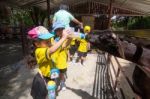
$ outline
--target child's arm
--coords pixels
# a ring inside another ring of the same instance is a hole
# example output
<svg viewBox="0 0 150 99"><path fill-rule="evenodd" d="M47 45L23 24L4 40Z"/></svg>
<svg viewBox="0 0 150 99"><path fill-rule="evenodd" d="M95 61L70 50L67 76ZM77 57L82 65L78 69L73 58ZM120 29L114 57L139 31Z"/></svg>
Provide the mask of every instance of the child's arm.
<svg viewBox="0 0 150 99"><path fill-rule="evenodd" d="M63 30L63 35L61 39L56 43L55 42L55 46L54 44L53 46L49 48L49 53L52 53L56 51L63 43L67 38L68 36L68 34L66 30Z"/></svg>
<svg viewBox="0 0 150 99"><path fill-rule="evenodd" d="M69 62L70 60L70 53L68 49L67 53L68 57L67 56Z"/></svg>
<svg viewBox="0 0 150 99"><path fill-rule="evenodd" d="M66 41L68 42L66 42L62 45L62 49L68 47L66 46L70 45L72 39L70 38Z"/></svg>

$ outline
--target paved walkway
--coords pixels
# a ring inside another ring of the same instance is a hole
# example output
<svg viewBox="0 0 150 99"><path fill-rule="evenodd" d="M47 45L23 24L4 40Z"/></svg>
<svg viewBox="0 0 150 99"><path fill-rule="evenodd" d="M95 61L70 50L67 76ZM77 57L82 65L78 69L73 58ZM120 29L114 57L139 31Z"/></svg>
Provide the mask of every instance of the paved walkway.
<svg viewBox="0 0 150 99"><path fill-rule="evenodd" d="M59 95L58 95L57 99L94 99L94 97L92 97L93 88L95 73L97 57L97 54L88 54L87 59L85 62L84 66L79 63L70 62L69 65L67 74L68 76L66 83L67 87L67 90L65 91L60 91ZM32 99L32 97L30 95L30 89L32 82L33 78L37 71L36 69L32 70L27 69L23 61L19 61L21 62L18 64L22 65L21 67L17 73L17 75L12 75L12 77L8 82L7 90L3 96L0 96L0 99Z"/></svg>

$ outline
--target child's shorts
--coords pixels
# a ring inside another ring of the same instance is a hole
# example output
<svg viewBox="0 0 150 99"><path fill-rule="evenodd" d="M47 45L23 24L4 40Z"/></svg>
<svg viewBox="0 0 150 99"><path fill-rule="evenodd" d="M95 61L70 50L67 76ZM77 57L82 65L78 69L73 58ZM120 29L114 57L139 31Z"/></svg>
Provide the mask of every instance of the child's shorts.
<svg viewBox="0 0 150 99"><path fill-rule="evenodd" d="M59 69L60 73L66 73L67 72L67 68L63 69Z"/></svg>
<svg viewBox="0 0 150 99"><path fill-rule="evenodd" d="M81 57L86 57L87 56L87 52L82 52L78 51L78 56Z"/></svg>
<svg viewBox="0 0 150 99"><path fill-rule="evenodd" d="M71 45L70 49L69 50L70 54L73 55L74 55L77 49L76 45Z"/></svg>

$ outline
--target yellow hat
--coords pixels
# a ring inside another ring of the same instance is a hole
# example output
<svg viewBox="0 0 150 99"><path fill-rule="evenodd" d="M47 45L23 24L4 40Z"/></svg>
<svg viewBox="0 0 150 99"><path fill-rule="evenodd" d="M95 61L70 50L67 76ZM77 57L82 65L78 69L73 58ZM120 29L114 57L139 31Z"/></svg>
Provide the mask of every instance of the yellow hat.
<svg viewBox="0 0 150 99"><path fill-rule="evenodd" d="M48 85L56 85L56 83L54 81L50 80L49 82L48 80Z"/></svg>
<svg viewBox="0 0 150 99"><path fill-rule="evenodd" d="M89 26L85 26L84 28L84 32L88 32L88 34L91 30L91 27Z"/></svg>

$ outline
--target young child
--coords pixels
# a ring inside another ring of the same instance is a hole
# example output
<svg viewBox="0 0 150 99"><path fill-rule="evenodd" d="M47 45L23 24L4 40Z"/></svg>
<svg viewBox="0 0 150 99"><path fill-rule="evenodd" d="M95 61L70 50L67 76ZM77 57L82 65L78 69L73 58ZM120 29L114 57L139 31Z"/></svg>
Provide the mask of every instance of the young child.
<svg viewBox="0 0 150 99"><path fill-rule="evenodd" d="M76 42L75 44L76 41L75 40L77 39L73 38L70 45L69 53L70 55L70 59L69 59L71 62L76 51Z"/></svg>
<svg viewBox="0 0 150 99"><path fill-rule="evenodd" d="M69 39L65 40L65 42L61 45L63 46L59 47L57 54L57 57L55 57L56 62L55 60L56 67L60 70L60 89L65 90L66 89L65 82L65 75L67 71L67 67L68 53L68 49L69 51L68 47L71 41L71 39ZM55 22L53 26L54 29L53 30L55 31L57 38L55 40L56 42L60 42L59 41L62 37L62 33L65 28L65 27L62 22Z"/></svg>
<svg viewBox="0 0 150 99"><path fill-rule="evenodd" d="M79 43L76 38L73 38L70 44L69 53L70 57L69 60L72 61L73 59L73 57L75 53L76 52L79 45ZM80 26L76 26L75 28L75 32L78 32L81 33L79 32L83 33L83 30Z"/></svg>
<svg viewBox="0 0 150 99"><path fill-rule="evenodd" d="M51 41L50 43L50 38L51 38L55 35L50 34L48 30L42 26L39 26L35 28L28 32L28 35L32 41L35 48L35 55L34 55L36 59L38 65L38 69L39 71L35 77L34 78L31 90L31 94L33 98L34 99L46 99L48 92L46 86L47 82L51 80L50 77L50 71L52 67L51 54L55 52L63 43L67 38L68 34L67 31L63 30L62 32L62 36L60 40L52 46Z"/></svg>
<svg viewBox="0 0 150 99"><path fill-rule="evenodd" d="M78 57L77 62L80 61L81 61L82 66L83 64L83 63L87 55L87 52L90 47L90 46L89 42L85 39L79 39L77 40L81 42L80 43L78 49ZM90 26L86 26L85 25L84 30L85 35L89 35L87 34L91 32L91 27Z"/></svg>

